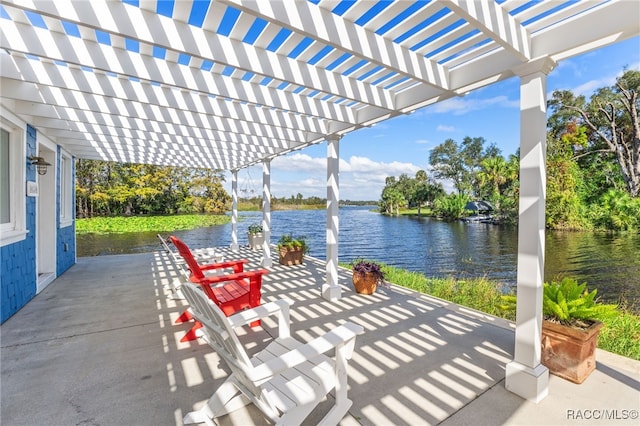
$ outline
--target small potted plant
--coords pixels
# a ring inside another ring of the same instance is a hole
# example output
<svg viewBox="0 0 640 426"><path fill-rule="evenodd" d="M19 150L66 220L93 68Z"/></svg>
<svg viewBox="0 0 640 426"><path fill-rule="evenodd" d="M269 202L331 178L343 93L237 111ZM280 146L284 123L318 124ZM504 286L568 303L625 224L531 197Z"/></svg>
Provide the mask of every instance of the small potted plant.
<svg viewBox="0 0 640 426"><path fill-rule="evenodd" d="M378 263L361 259L356 259L351 263L353 275L352 276L352 281L356 292L367 295L372 294L376 291L378 284L384 284L384 273Z"/></svg>
<svg viewBox="0 0 640 426"><path fill-rule="evenodd" d="M542 330L542 364L546 366L552 374L559 376L575 383L582 383L596 367L595 352L599 332L603 324L601 320L618 315L617 305L603 304L596 300L597 288L589 292L586 287L586 283L578 284L577 280L570 278L565 278L558 282L545 283L543 297L543 312L544 318Z"/></svg>
<svg viewBox="0 0 640 426"><path fill-rule="evenodd" d="M302 236L296 237L295 238L290 234L283 234L280 238L277 245L279 253L279 263L283 265L297 265L302 264L304 254L308 253L309 248L306 242L306 237Z"/></svg>
<svg viewBox="0 0 640 426"><path fill-rule="evenodd" d="M261 250L264 242L264 237L262 224L255 223L250 225L249 225L247 234L248 238L249 246L253 251Z"/></svg>

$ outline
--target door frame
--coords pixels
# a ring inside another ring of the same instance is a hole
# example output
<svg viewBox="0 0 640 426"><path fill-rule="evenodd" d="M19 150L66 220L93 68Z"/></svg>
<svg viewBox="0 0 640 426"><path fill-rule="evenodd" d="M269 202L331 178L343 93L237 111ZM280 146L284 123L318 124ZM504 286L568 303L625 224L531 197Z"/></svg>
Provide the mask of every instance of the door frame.
<svg viewBox="0 0 640 426"><path fill-rule="evenodd" d="M57 234L56 229L57 199L58 189L56 184L58 171L57 162L58 153L56 145L47 141L40 141L45 138L40 133L38 139L38 155L51 164L45 175L37 175L38 195L36 202L37 206L36 221L36 249L37 295L56 278L56 269L57 257L56 244Z"/></svg>

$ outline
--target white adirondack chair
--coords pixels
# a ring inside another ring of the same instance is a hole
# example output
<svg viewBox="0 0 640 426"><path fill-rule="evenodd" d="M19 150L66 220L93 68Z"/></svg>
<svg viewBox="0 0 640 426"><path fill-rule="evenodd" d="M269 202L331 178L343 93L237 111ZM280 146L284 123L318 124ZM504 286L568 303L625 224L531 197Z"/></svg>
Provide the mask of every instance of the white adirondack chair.
<svg viewBox="0 0 640 426"><path fill-rule="evenodd" d="M163 249L169 256L173 264L180 273L180 278L176 278L171 282L164 286L172 292L170 298L174 300L185 300L180 289L182 283L182 279L185 275L188 278L189 271L185 261L180 254L176 251L168 237L164 238L159 232L157 236L161 244ZM204 249L193 251L194 257L203 262L212 260L221 261L222 257L216 253L215 249Z"/></svg>
<svg viewBox="0 0 640 426"><path fill-rule="evenodd" d="M175 278L169 283L164 286L172 292L170 298L174 300L185 300L180 289L184 276L189 277L186 275L186 266L184 261L181 257L178 252L174 250L170 247L168 238L166 239L159 234L157 234L158 239L159 239L164 250L168 255L174 266L180 273L180 278Z"/></svg>
<svg viewBox="0 0 640 426"><path fill-rule="evenodd" d="M200 262L222 262L223 258L221 254L217 252L214 248L206 248L200 249L192 250L192 253L196 259ZM172 257L172 260L178 264L184 264L185 262L178 252L172 246L171 242L168 237L164 238L161 234L156 234L161 244L163 249Z"/></svg>
<svg viewBox="0 0 640 426"><path fill-rule="evenodd" d="M204 337L231 369L231 374L200 410L188 413L183 420L184 424L195 423L213 424L211 419L234 411L250 403L254 404L277 425L299 425L331 390L335 388L335 404L319 424L335 425L344 417L353 402L347 398L347 360L351 358L357 335L363 332L362 327L352 323L345 323L322 336L304 344L290 336L289 306L292 302L288 300L278 300L227 317L204 293L191 283L184 283L183 292L193 311L193 315L203 324ZM259 319L278 315L279 335L268 346L250 359L239 341L234 329ZM335 356L331 358L323 354L335 348Z"/></svg>

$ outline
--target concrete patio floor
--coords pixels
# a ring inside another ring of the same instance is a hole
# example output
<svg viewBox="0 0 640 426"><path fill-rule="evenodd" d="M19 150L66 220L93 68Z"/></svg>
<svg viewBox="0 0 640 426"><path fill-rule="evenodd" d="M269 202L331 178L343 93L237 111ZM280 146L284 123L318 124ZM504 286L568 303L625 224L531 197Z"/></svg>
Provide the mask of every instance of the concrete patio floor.
<svg viewBox="0 0 640 426"><path fill-rule="evenodd" d="M363 325L365 333L357 338L354 357L349 364L349 397L355 402L341 425L585 425L637 424L640 405L640 362L598 350L598 368L581 386L550 376L549 396L537 405L526 401L504 389L504 367L512 358L514 334L512 323L394 286L380 289L371 297L354 293L350 283L350 270L339 273L344 296L338 302L328 302L319 297L325 269L324 262L307 257L304 266L282 267L275 262L263 281L263 302L285 297L294 300L291 313L292 331L298 339L308 340L347 320ZM200 341L178 342L190 324L173 324L176 317L185 309L182 301L172 299L167 285L179 276L165 252L81 258L78 263L1 326L1 425L179 425L185 413L199 407L224 380L228 370L209 346ZM243 330L242 339L250 352L257 351L275 332L275 322L263 321L263 327ZM217 424L267 424L257 408L249 406L216 420ZM220 249L226 259L248 258L252 269L258 267L260 255L243 247L239 254ZM305 422L312 426L329 410L330 397Z"/></svg>

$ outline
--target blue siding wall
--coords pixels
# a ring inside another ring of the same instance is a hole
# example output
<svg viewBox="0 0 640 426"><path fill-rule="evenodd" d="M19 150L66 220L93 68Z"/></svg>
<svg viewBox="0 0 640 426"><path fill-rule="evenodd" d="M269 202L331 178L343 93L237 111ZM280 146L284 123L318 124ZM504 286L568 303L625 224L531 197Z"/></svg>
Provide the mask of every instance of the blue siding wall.
<svg viewBox="0 0 640 426"><path fill-rule="evenodd" d="M0 248L0 281L1 287L0 322L4 322L35 296L37 287L36 266L36 246L35 242L36 228L36 197L26 197L26 227L28 231L25 240L9 245ZM27 125L27 148L26 157L36 154L36 130L31 126ZM26 167L26 177L28 181L36 181L36 175L33 167ZM28 162L25 157L25 165Z"/></svg>
<svg viewBox="0 0 640 426"><path fill-rule="evenodd" d="M58 277L75 263L75 255L76 251L75 244L75 219L72 225L64 227L60 227L60 214L61 196L62 192L60 187L61 173L60 167L61 161L61 151L58 146L57 165L58 170L56 186L57 190L56 211L57 220L56 221L57 225L56 260L57 258L56 273ZM72 162L72 171L71 175L73 184L71 194L75 194L75 164ZM73 201L72 211L75 212L75 197L72 197Z"/></svg>
<svg viewBox="0 0 640 426"><path fill-rule="evenodd" d="M75 244L75 221L73 225L58 229L57 244L57 267L56 274L59 276L73 265L75 264L75 255L76 251Z"/></svg>

